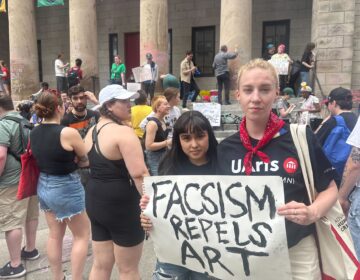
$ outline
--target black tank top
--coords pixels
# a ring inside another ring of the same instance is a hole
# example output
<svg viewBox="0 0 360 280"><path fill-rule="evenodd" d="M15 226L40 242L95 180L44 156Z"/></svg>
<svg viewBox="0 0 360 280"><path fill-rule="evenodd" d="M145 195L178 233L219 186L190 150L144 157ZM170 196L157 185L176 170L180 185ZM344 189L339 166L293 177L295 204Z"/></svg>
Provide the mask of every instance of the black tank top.
<svg viewBox="0 0 360 280"><path fill-rule="evenodd" d="M31 149L34 156L38 165L40 172L42 172L53 175L65 175L73 172L77 169L77 165L74 161L76 155L74 151L65 151L61 145L60 138L60 134L64 126L57 124L41 124L35 127L31 132L30 137L31 145Z"/></svg>
<svg viewBox="0 0 360 280"><path fill-rule="evenodd" d="M104 124L98 131L96 126L93 128L92 137L93 144L91 149L88 154L91 174L90 180L86 190L88 195L90 195L98 200L107 201L113 201L118 200L126 201L140 198L139 194L130 176L124 161L123 159L119 160L109 160L101 152L98 142L98 135L103 127L111 123L111 122Z"/></svg>
<svg viewBox="0 0 360 280"><path fill-rule="evenodd" d="M157 124L158 128L155 135L154 142L162 142L166 140L168 136L169 132L169 129L164 130L160 121L160 120L154 117L150 117L149 116L148 121L153 121ZM166 151L166 148L162 148L162 149L156 151L154 152ZM146 137L146 133L145 131L144 138L145 139Z"/></svg>

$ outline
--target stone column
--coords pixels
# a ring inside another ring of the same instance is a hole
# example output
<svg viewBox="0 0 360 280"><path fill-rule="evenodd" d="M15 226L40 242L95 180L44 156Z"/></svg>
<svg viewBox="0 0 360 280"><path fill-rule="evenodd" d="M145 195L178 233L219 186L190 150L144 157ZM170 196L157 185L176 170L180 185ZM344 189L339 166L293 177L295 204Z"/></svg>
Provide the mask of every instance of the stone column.
<svg viewBox="0 0 360 280"><path fill-rule="evenodd" d="M34 1L14 0L8 2L9 37L10 61L11 86L12 90L12 96L14 101L18 101L27 98L32 94L39 90L39 75L38 62L37 39Z"/></svg>
<svg viewBox="0 0 360 280"><path fill-rule="evenodd" d="M80 58L82 61L83 79L80 84L87 90L93 91L94 89L93 81L95 76L95 88L97 88L99 75L98 66L98 53L97 30L96 0L69 0L69 22L70 44L70 66L75 66L75 59Z"/></svg>
<svg viewBox="0 0 360 280"><path fill-rule="evenodd" d="M328 95L331 89L340 86L350 88L352 84L352 74L354 50L355 8L355 0L329 0L325 1L319 0L313 0L312 31L312 40L316 45L316 72L323 90L323 95ZM317 94L321 94L318 84L315 84L315 90Z"/></svg>
<svg viewBox="0 0 360 280"><path fill-rule="evenodd" d="M252 27L252 0L221 0L221 8L220 31L220 45L227 45L229 51L233 51L237 47L239 54L236 59L228 61L229 65L230 75L232 83L231 84L232 89L236 89L236 84L237 74L240 66L246 63L251 59Z"/></svg>
<svg viewBox="0 0 360 280"><path fill-rule="evenodd" d="M140 0L140 63L142 64L146 62L146 53L151 53L153 56L153 60L157 63L159 70L159 76L168 73L169 69L168 44L168 0ZM159 89L159 81L157 84L157 89ZM131 69L127 70L131 72Z"/></svg>

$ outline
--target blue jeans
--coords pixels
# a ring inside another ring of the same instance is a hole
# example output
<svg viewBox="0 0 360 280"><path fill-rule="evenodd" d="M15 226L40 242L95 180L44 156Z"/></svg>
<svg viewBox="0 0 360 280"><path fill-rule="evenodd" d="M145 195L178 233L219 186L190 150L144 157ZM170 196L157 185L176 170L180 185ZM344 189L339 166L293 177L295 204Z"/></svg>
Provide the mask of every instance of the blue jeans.
<svg viewBox="0 0 360 280"><path fill-rule="evenodd" d="M301 78L300 85L302 82L306 82L309 87L309 72L300 72L300 80ZM301 96L301 84L298 91L298 96Z"/></svg>
<svg viewBox="0 0 360 280"><path fill-rule="evenodd" d="M73 216L85 211L85 194L83 186L81 184L79 175L75 172L65 175L52 175L44 173L40 173L37 189L40 208L45 211L49 211L53 213L58 221L62 221Z"/></svg>
<svg viewBox="0 0 360 280"><path fill-rule="evenodd" d="M203 273L196 272L188 269L184 267L172 264L166 263L164 263L157 261L155 270L153 274L152 280L202 280L215 279L208 276Z"/></svg>
<svg viewBox="0 0 360 280"><path fill-rule="evenodd" d="M157 176L158 174L158 170L159 164L166 152L166 149L162 149L164 150L157 151L153 151L145 150L146 160L147 166L150 172L150 175L153 176Z"/></svg>
<svg viewBox="0 0 360 280"><path fill-rule="evenodd" d="M354 191L352 193L349 198L351 204L348 216L348 223L349 227L352 237L355 249L357 256L358 259L360 259L360 187L356 187Z"/></svg>

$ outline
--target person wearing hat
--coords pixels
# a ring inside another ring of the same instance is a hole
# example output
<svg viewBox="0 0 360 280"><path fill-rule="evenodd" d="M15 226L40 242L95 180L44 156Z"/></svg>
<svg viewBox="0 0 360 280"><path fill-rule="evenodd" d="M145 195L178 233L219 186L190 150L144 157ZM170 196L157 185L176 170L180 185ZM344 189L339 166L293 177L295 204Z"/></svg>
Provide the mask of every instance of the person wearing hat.
<svg viewBox="0 0 360 280"><path fill-rule="evenodd" d="M318 98L312 94L312 88L309 86L304 82L302 83L301 84L301 92L302 96L304 99L300 108L301 110L299 118L299 123L301 124L305 124L310 125L311 128L314 132L321 122L320 112L321 110L320 104Z"/></svg>
<svg viewBox="0 0 360 280"><path fill-rule="evenodd" d="M288 102L289 98L294 96L294 92L292 88L287 87L282 91L276 103L276 109L279 116L282 119L287 123L290 123L290 115L296 106L295 104L291 104Z"/></svg>
<svg viewBox="0 0 360 280"><path fill-rule="evenodd" d="M142 88L146 93L149 98L150 96L150 101L153 99L155 90L156 82L158 79L158 65L153 61L153 57L151 53L147 53L146 56L147 61L143 66L143 70L148 72L151 73L151 79L142 82Z"/></svg>
<svg viewBox="0 0 360 280"><path fill-rule="evenodd" d="M268 45L267 43L266 49L262 56L263 59L266 60L270 60L275 53L275 48L274 44L270 43Z"/></svg>
<svg viewBox="0 0 360 280"><path fill-rule="evenodd" d="M140 142L132 127L122 124L131 118L131 108L130 99L139 97L139 92L130 92L119 85L108 85L99 92L99 106L100 118L98 123L90 129L85 138L85 147L88 154L91 175L85 191L85 200L86 210L91 223L92 241L94 260L89 279L109 279L115 262L121 279L140 279L138 267L141 256L144 237L144 232L141 227L139 218L140 214L139 202L144 177L149 175L145 162Z"/></svg>
<svg viewBox="0 0 360 280"><path fill-rule="evenodd" d="M338 121L336 120L336 116L341 116L346 126L350 132L354 129L357 120L357 116L352 112L352 95L351 90L339 87L332 90L329 95L325 102L331 114L329 118L320 125L320 127L316 133L316 135L322 146L324 146L330 134L334 128L338 126ZM337 182L339 185L344 165L341 166L343 167L339 169L340 176ZM339 149L339 146L335 147Z"/></svg>

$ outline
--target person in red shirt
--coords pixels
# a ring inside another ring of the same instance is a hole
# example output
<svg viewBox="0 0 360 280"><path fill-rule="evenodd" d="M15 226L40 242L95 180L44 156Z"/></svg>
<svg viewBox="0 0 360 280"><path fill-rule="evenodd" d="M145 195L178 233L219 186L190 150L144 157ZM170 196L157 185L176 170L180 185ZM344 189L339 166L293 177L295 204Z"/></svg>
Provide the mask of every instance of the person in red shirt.
<svg viewBox="0 0 360 280"><path fill-rule="evenodd" d="M68 85L69 88L76 85L79 85L81 80L83 79L83 72L81 68L82 62L83 61L79 58L78 57L75 61L75 66L71 67L67 73Z"/></svg>
<svg viewBox="0 0 360 280"><path fill-rule="evenodd" d="M6 66L5 62L2 60L0 60L0 66L2 74L0 74L2 81L3 87L6 94L11 95L10 88L10 73L7 67Z"/></svg>

